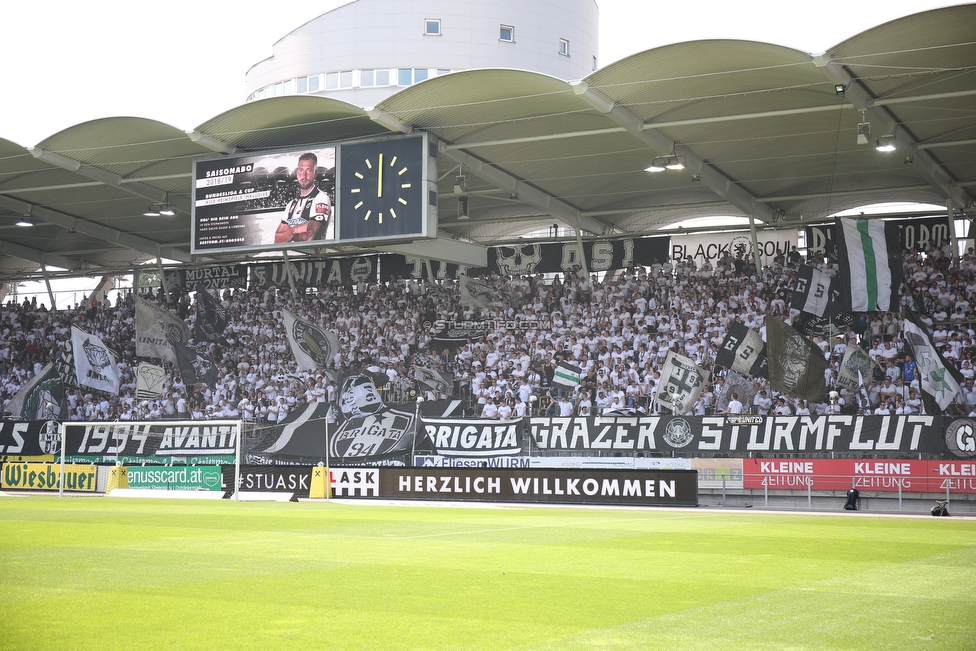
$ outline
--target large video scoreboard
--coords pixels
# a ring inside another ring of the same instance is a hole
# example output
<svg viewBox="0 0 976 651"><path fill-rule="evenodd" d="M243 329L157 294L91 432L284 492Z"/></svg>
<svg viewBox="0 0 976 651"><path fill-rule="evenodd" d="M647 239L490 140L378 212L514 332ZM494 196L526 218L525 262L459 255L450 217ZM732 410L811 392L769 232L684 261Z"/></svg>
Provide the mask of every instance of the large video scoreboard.
<svg viewBox="0 0 976 651"><path fill-rule="evenodd" d="M435 138L426 133L370 140L332 143L304 148L198 160L194 161L191 254L324 246L330 242L357 243L401 242L437 236L437 147Z"/></svg>

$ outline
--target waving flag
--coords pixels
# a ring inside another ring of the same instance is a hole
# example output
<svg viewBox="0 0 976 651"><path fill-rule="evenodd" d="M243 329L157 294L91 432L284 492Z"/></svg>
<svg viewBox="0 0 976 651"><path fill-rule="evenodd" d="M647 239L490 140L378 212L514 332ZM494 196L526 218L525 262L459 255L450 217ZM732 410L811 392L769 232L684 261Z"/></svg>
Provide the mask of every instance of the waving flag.
<svg viewBox="0 0 976 651"><path fill-rule="evenodd" d="M140 297L135 298L136 344L136 356L141 357L154 357L177 363L177 357L174 348L176 344L185 344L190 338L189 330L184 322L175 315L150 303Z"/></svg>
<svg viewBox="0 0 976 651"><path fill-rule="evenodd" d="M963 382L963 378L953 365L946 361L936 347L932 338L924 324L920 322L915 314L908 309L907 317L903 322L903 332L905 340L910 348L917 365L917 371L924 405L928 414L936 414L945 410L958 393Z"/></svg>
<svg viewBox="0 0 976 651"><path fill-rule="evenodd" d="M553 384L557 384L570 387L575 387L580 384L581 378L582 368L564 361L559 361L552 380Z"/></svg>
<svg viewBox="0 0 976 651"><path fill-rule="evenodd" d="M709 372L700 368L690 359L669 351L661 373L661 385L658 389L656 396L658 402L667 406L676 414L685 414L694 406L709 378Z"/></svg>
<svg viewBox="0 0 976 651"><path fill-rule="evenodd" d="M845 311L859 312L896 310L902 277L901 245L896 225L874 220L837 218L835 233L839 236L837 245L841 275L841 290Z"/></svg>
<svg viewBox="0 0 976 651"><path fill-rule="evenodd" d="M819 402L827 392L825 374L828 363L821 349L795 330L778 319L767 315L765 319L767 338L767 349L769 365L769 383L774 389L792 396Z"/></svg>
<svg viewBox="0 0 976 651"><path fill-rule="evenodd" d="M801 265L797 273L796 285L793 290L792 307L803 312L821 317L827 314L836 312L838 308L839 293L834 287L833 279L827 274L809 265Z"/></svg>
<svg viewBox="0 0 976 651"><path fill-rule="evenodd" d="M225 346L229 345L222 334L227 324L226 310L202 285L197 288L197 317L195 330L197 341L215 342Z"/></svg>
<svg viewBox="0 0 976 651"><path fill-rule="evenodd" d="M75 371L78 385L118 396L120 384L115 354L97 337L72 326L71 331L71 337Z"/></svg>
<svg viewBox="0 0 976 651"><path fill-rule="evenodd" d="M14 418L27 420L42 419L66 419L68 415L68 404L65 398L65 388L58 373L53 364L49 363L22 388L8 403L7 408Z"/></svg>
<svg viewBox="0 0 976 651"><path fill-rule="evenodd" d="M848 344L842 361L839 367L838 375L835 385L856 392L863 383L863 377L872 377L874 369L877 365L864 350L854 344Z"/></svg>
<svg viewBox="0 0 976 651"><path fill-rule="evenodd" d="M766 345L759 334L739 322L733 322L716 358L716 363L729 369L755 377L768 377Z"/></svg>
<svg viewBox="0 0 976 651"><path fill-rule="evenodd" d="M339 341L337 336L334 332L323 329L297 317L287 310L282 310L283 319L290 346L300 369L307 370L325 369L334 363L334 357L339 348Z"/></svg>

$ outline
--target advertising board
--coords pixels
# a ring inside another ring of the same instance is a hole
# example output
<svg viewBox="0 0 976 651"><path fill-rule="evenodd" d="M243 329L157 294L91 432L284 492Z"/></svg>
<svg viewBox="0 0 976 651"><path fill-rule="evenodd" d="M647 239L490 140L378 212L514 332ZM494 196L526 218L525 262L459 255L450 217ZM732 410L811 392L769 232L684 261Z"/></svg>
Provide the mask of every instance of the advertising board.
<svg viewBox="0 0 976 651"><path fill-rule="evenodd" d="M127 471L129 488L164 490L197 490L218 491L222 490L222 475L220 466L128 466Z"/></svg>
<svg viewBox="0 0 976 651"><path fill-rule="evenodd" d="M61 467L57 464L35 463L8 463L3 465L2 480L0 484L0 488L7 489L48 490L59 490L59 479ZM95 465L84 465L68 464L64 466L65 490L74 491L92 492L96 490L98 472Z"/></svg>
<svg viewBox="0 0 976 651"><path fill-rule="evenodd" d="M951 492L976 493L976 461L938 461L911 459L743 459L742 464L743 488L778 490L824 490L845 491L853 487L863 491L895 492L900 491L944 494L947 490Z"/></svg>
<svg viewBox="0 0 976 651"><path fill-rule="evenodd" d="M375 497L397 499L504 502L536 502L582 504L605 504L647 506L697 506L697 474L695 470L504 469L474 468L429 468L342 468L332 470L333 494L337 497Z"/></svg>

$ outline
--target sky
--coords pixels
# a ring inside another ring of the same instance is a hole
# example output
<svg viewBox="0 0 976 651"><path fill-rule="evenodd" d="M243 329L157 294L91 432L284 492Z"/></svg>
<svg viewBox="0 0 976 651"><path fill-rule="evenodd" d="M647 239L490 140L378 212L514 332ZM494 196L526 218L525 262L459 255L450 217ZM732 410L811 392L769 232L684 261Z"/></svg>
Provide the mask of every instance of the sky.
<svg viewBox="0 0 976 651"><path fill-rule="evenodd" d="M245 74L251 66L272 54L272 45L296 27L348 1L301 2L168 0L161 2L134 2L130 0L49 0L42 2L4 0L0 5L0 138L31 147L62 129L94 119L117 116L145 117L188 130L245 101ZM646 0L600 0L600 61L602 66L641 51L681 41L718 38L764 41L816 54L866 29L916 12L959 3L930 0L864 0L856 3L828 0L801 3L787 0L698 0L694 2L650 2Z"/></svg>

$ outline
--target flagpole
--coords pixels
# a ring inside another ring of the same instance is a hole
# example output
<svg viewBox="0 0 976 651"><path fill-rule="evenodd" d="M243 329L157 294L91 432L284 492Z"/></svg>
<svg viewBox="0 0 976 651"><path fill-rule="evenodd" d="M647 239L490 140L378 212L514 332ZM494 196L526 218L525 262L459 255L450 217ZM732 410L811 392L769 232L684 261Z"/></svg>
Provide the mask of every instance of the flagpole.
<svg viewBox="0 0 976 651"><path fill-rule="evenodd" d="M325 456L325 475L326 488L325 492L327 502L331 496L331 478L329 452L330 443L329 436L329 412L332 406L326 411L325 422L325 441L326 445Z"/></svg>

